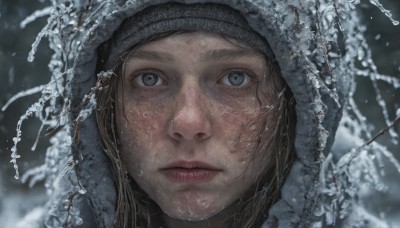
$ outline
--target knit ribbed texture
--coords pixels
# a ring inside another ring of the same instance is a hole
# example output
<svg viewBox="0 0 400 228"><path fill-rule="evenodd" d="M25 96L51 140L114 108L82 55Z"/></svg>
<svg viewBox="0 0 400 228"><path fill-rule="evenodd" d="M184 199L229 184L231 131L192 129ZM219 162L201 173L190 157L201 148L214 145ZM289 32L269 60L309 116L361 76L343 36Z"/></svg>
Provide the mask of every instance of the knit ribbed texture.
<svg viewBox="0 0 400 228"><path fill-rule="evenodd" d="M246 20L239 12L227 6L219 4L193 4L189 5L177 3L169 3L149 7L137 14L125 20L118 30L114 33L113 37L109 43L103 45L103 50L107 55L99 55L107 57L106 64L107 69L113 66L119 56L123 53L147 38L170 31L200 31L211 32L225 35L238 40L262 52L270 58L274 58L267 42L257 33L251 29Z"/></svg>

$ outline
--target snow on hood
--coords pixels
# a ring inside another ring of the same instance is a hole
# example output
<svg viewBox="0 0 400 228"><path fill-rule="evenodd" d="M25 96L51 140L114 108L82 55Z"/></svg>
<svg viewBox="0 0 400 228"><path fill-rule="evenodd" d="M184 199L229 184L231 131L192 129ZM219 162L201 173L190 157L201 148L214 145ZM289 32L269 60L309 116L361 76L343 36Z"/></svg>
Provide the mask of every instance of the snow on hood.
<svg viewBox="0 0 400 228"><path fill-rule="evenodd" d="M282 188L282 198L270 210L269 223L277 223L282 226L307 225L311 220L318 196L316 187L322 154L329 152L341 114L343 104L348 93L351 77L352 65L345 65L345 59L354 59L353 53L348 52L347 56L340 53L340 42L334 30L339 29L332 25L337 19L333 13L334 9L332 5L322 2L317 6L314 1L228 1L207 1L226 4L240 11L248 21L251 27L267 39L281 68L282 74L293 93L296 100L297 122L296 138L295 143L297 158ZM101 14L81 45L82 49L75 60L74 65L72 84L73 106L78 106L86 94L89 94L97 79L95 75L96 49L101 43L109 39L113 32L117 29L124 19L150 5L162 3L169 1L128 1L122 5L109 4L102 7L110 12ZM74 153L82 155L78 171L78 175L84 183L90 182L99 183L95 177L103 178L103 183L109 184L111 177L105 183L104 179L108 171L102 168L105 161L93 160L89 163L87 157L95 157L100 160L101 146L92 143L92 138L99 138L93 131L95 124L94 118L89 118L84 123L86 127L81 130L82 135L81 142ZM87 184L86 189L91 193L96 193L91 199L97 207L113 208L115 197L103 196L103 185L98 185L93 189L94 184ZM186 3L196 3L205 1L178 1ZM352 28L343 27L344 32ZM74 119L78 117L79 113L75 113ZM92 151L98 151L95 156ZM84 167L99 167L90 169ZM103 198L111 199L105 202Z"/></svg>
<svg viewBox="0 0 400 228"><path fill-rule="evenodd" d="M354 8L358 1L338 0L289 0L285 1L237 0L177 0L183 3L201 3L205 2L225 4L241 12L251 27L267 40L280 66L282 75L293 93L296 100L297 122L295 144L296 159L281 190L281 199L270 208L268 218L263 227L308 227L314 221L321 197L320 184L322 162L327 156L330 160L336 155L331 152L336 132L348 101L351 97L356 61L361 61L358 50L364 40ZM52 208L46 219L51 226L57 226L57 221L71 215L71 225L77 225L94 215L100 227L112 227L115 209L116 193L106 156L103 153L95 118L91 113L96 105L94 93L98 76L95 75L98 46L111 37L113 33L126 18L151 5L170 2L166 0L123 1L77 0L71 1L53 0L54 7L45 9L50 15L48 23L39 36L48 35L51 48L55 51L49 66L53 73L52 80L43 91L41 100L33 106L30 115L49 101L50 105L48 112L68 113L46 124L53 127L64 126L52 139L52 145L48 148L46 162L41 169L28 172L24 178L41 174L45 175L48 192L51 199L47 205ZM68 204L77 202L85 197L90 199L93 215L85 209L72 205L68 207L59 203L60 199L66 199ZM73 144L71 138L72 128L77 121L81 123L79 143ZM14 150L13 157L14 162L19 157ZM88 105L82 107L82 101ZM30 61L34 58L32 51ZM16 136L16 144L20 136ZM104 71L102 76L107 77Z"/></svg>

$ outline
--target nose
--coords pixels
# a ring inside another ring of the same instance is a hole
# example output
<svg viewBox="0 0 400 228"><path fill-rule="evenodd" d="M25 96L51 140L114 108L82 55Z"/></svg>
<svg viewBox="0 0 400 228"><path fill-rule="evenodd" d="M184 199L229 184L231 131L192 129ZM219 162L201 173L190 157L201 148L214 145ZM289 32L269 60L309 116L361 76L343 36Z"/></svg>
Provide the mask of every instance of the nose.
<svg viewBox="0 0 400 228"><path fill-rule="evenodd" d="M182 92L178 93L179 100L174 113L171 119L168 131L169 135L174 139L179 141L184 140L189 140L202 141L208 139L211 135L212 130L210 120L210 114L207 107L202 99L201 92L199 88L191 87L181 89Z"/></svg>

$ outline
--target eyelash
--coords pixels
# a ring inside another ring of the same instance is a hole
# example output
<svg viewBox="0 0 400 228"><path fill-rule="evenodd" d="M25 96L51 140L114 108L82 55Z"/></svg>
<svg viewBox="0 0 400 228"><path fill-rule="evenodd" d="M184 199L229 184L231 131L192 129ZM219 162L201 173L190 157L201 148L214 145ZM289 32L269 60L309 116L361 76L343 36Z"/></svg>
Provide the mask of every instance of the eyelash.
<svg viewBox="0 0 400 228"><path fill-rule="evenodd" d="M152 74L157 76L159 81L160 79L161 81L161 85L165 85L167 81L166 81L162 75L164 74L160 72L159 71L150 69L151 70L143 70L135 73L132 78L131 80L135 85L135 87L139 87L147 89L154 89L154 87L159 86L158 81L157 81L155 85L149 86L144 85L140 85L137 80L140 80L140 76L144 76L146 74Z"/></svg>
<svg viewBox="0 0 400 228"><path fill-rule="evenodd" d="M222 91L232 96L239 96L250 91L253 87L257 80L257 76L252 72L242 68L229 68L231 69L224 70L222 74L216 82L216 86ZM157 94L161 94L161 91L168 90L168 77L163 73L158 70L152 69L144 69L135 72L131 78L131 82L136 89L138 95L147 97L148 96L153 96ZM224 79L229 80L226 77L233 73L237 73L244 74L246 78L244 80L245 85L240 85L236 86L227 84L223 82ZM161 83L158 81L153 85L149 86L144 85L140 85L138 82L141 76L146 74L153 74L157 76Z"/></svg>
<svg viewBox="0 0 400 228"><path fill-rule="evenodd" d="M226 71L222 74L223 76L217 81L220 82L222 86L228 87L232 89L241 89L246 88L253 83L256 78L255 74L246 70L242 69L237 69L233 68L235 69L230 69ZM242 73L246 76L248 76L248 82L244 85L234 86L236 85L227 85L222 83L225 77L230 76L228 75L232 73Z"/></svg>

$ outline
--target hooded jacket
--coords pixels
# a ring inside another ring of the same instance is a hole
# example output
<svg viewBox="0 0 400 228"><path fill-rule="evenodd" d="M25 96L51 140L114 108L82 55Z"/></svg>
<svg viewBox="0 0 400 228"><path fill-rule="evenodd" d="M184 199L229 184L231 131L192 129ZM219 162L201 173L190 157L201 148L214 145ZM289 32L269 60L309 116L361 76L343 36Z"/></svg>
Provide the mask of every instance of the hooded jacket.
<svg viewBox="0 0 400 228"><path fill-rule="evenodd" d="M296 158L281 188L281 198L266 212L267 218L262 227L309 227L316 221L322 220L320 208L322 204L321 187L329 184L320 182L321 174L328 167L321 165L327 156L331 160L339 159L342 154L333 153L332 147L338 127L351 92L357 54L357 47L364 41L359 37L358 19L352 2L344 0L333 1L327 0L289 0L285 1L237 0L174 0L186 4L207 2L225 4L239 11L246 19L251 28L267 40L281 69L281 74L291 90L296 101L297 124L296 128L295 147ZM166 0L119 0L111 1L89 0L77 0L71 1L53 0L54 8L44 31L48 34L51 46L55 53L50 64L53 75L48 87L48 100L53 101L54 112L67 114L61 116L58 120L62 128L52 139L52 145L48 148L45 166L49 168L45 173L49 199L47 206L50 212L43 212L43 222L51 227L69 226L96 227L113 227L115 217L116 191L107 158L103 151L93 110L96 105L95 90L98 77L107 77L107 72L96 75L97 48L111 37L125 19L152 5L170 2ZM72 143L71 136L78 121L81 134L78 141Z"/></svg>

